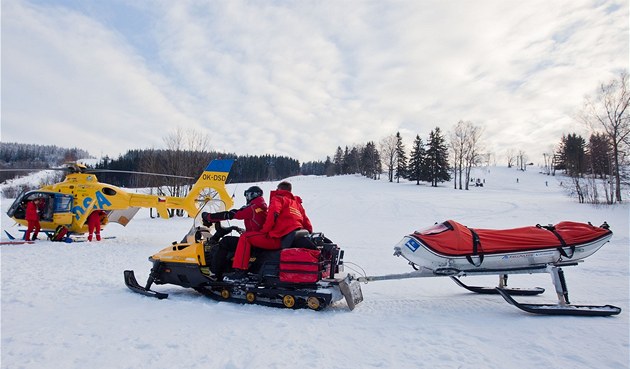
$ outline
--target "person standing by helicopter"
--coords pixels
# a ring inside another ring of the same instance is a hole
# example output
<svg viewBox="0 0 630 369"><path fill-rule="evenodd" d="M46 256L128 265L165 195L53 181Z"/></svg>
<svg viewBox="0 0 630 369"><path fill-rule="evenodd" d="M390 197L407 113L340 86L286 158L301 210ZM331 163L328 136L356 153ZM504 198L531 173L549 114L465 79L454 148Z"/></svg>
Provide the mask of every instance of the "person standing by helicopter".
<svg viewBox="0 0 630 369"><path fill-rule="evenodd" d="M101 231L101 224L104 219L106 219L106 212L100 209L96 209L89 215L87 221L89 234L88 235L88 241L92 242L93 234L95 232L97 242L101 240L100 229Z"/></svg>
<svg viewBox="0 0 630 369"><path fill-rule="evenodd" d="M40 217L39 213L42 199L36 198L27 202L25 218L28 223L27 229L25 233L24 239L27 241L31 241L31 233L33 231L32 240L36 240L39 232L41 228L40 223Z"/></svg>

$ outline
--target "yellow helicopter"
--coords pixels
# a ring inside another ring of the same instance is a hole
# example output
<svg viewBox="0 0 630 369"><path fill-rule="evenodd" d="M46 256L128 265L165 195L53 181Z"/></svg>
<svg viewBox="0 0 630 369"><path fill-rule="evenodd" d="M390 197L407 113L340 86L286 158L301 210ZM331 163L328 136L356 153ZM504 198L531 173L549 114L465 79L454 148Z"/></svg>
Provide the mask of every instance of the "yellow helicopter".
<svg viewBox="0 0 630 369"><path fill-rule="evenodd" d="M59 226L65 226L70 234L82 234L88 231L86 222L90 213L95 210L103 210L108 216L101 221L103 225L110 222L126 225L140 208L156 208L161 218L169 218L168 209L182 209L192 216L196 215L200 207L199 200L210 203L219 210L230 209L233 204L232 198L227 192L225 184L234 160L230 159L217 159L210 162L189 192L186 197L177 197L132 193L115 186L101 182L81 164L73 164L71 171L62 182L48 185L36 190L26 191L19 195L6 213L18 224L26 227L25 212L27 202L38 198L44 200L40 208L40 224L42 232L53 232ZM177 176L163 175L171 178ZM12 236L5 230L8 236Z"/></svg>

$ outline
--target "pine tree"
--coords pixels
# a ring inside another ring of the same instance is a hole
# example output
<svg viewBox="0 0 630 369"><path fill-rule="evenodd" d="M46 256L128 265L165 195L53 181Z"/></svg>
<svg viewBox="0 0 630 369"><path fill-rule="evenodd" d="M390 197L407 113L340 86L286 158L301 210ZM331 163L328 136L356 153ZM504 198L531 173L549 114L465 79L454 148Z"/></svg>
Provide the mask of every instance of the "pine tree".
<svg viewBox="0 0 630 369"><path fill-rule="evenodd" d="M401 136L399 132L397 132L396 137L396 159L397 163L396 167L395 176L398 184L401 178L406 178L407 176L406 172L407 166L407 159L404 146Z"/></svg>
<svg viewBox="0 0 630 369"><path fill-rule="evenodd" d="M340 146L338 146L333 160L334 167L334 171L335 175L339 175L343 174L343 152Z"/></svg>
<svg viewBox="0 0 630 369"><path fill-rule="evenodd" d="M350 156L348 146L345 146L345 150L343 154L342 169L342 174L349 174L350 172L350 167L349 169L350 161Z"/></svg>
<svg viewBox="0 0 630 369"><path fill-rule="evenodd" d="M327 156L324 165L325 171L325 175L329 177L335 175L335 166L331 160L329 156Z"/></svg>
<svg viewBox="0 0 630 369"><path fill-rule="evenodd" d="M423 172L423 168L425 160L426 153L423 142L419 135L417 135L414 141L409 161L407 172L409 180L415 180L418 186L422 179L423 181L426 176Z"/></svg>
<svg viewBox="0 0 630 369"><path fill-rule="evenodd" d="M425 167L428 175L427 180L431 182L432 187L437 187L438 183L450 180L448 157L448 149L445 142L445 138L442 136L440 128L438 126L430 132L429 141L427 147Z"/></svg>
<svg viewBox="0 0 630 369"><path fill-rule="evenodd" d="M592 173L602 178L611 173L612 149L607 137L603 134L595 133L590 136L588 146L588 155Z"/></svg>
<svg viewBox="0 0 630 369"><path fill-rule="evenodd" d="M586 164L585 155L586 157L586 141L579 135L574 133L562 137L562 140L560 150L561 159L568 175L574 177L580 176L585 172Z"/></svg>
<svg viewBox="0 0 630 369"><path fill-rule="evenodd" d="M361 172L360 166L361 167L359 151L356 147L352 147L348 153L347 162L348 174L362 173Z"/></svg>
<svg viewBox="0 0 630 369"><path fill-rule="evenodd" d="M380 157L374 142L370 141L366 145L361 152L362 174L367 177L373 179L377 179L381 169L380 162Z"/></svg>

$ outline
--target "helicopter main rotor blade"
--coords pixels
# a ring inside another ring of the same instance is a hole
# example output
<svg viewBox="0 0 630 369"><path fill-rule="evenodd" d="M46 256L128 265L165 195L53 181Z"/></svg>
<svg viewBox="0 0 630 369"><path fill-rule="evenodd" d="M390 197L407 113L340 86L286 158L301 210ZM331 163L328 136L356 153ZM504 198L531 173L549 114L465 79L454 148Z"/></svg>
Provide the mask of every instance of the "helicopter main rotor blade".
<svg viewBox="0 0 630 369"><path fill-rule="evenodd" d="M195 179L195 177L184 176L164 174L158 173L143 172L135 171L113 170L107 169L86 169L86 172L93 173L124 173L133 174L150 175L163 177L167 177L187 179Z"/></svg>
<svg viewBox="0 0 630 369"><path fill-rule="evenodd" d="M63 168L17 168L13 169L3 168L1 170L0 168L0 172L20 172L18 171L25 172L29 172L44 171L48 170L61 171L66 171L69 169Z"/></svg>
<svg viewBox="0 0 630 369"><path fill-rule="evenodd" d="M48 170L74 172L97 173L121 173L132 174L149 175L163 177L167 177L185 179L195 179L195 177L186 176L172 175L167 174L146 172L134 171L117 170L109 169L92 169L88 168L79 170L73 168L65 167L63 168L16 168L12 169L4 168L0 169L0 172L34 172Z"/></svg>

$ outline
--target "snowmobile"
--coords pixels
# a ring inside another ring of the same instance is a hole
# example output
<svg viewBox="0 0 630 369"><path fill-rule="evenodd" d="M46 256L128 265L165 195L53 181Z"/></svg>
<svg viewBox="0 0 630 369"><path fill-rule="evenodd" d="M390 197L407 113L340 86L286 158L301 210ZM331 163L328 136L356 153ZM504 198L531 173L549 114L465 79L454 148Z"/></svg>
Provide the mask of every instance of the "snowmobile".
<svg viewBox="0 0 630 369"><path fill-rule="evenodd" d="M244 231L236 226L224 227L219 223L214 223L211 227L201 226L193 227L181 242L174 242L168 247L149 257L149 261L153 264L146 284L142 286L138 283L132 270L124 270L124 280L128 288L135 292L160 299L168 298L168 294L152 290L153 285L171 284L193 289L202 294L215 300L254 304L295 309L306 308L314 310L322 310L333 303L344 299L351 310L363 300L360 284L350 275L341 276L343 271L343 250L320 232L311 234L304 230L294 231L282 239L282 249L273 251L253 248L247 278L241 281L231 281L221 278L220 273L214 268L217 257L227 257L225 265L229 266L233 252L223 255L217 252L221 239L235 231Z"/></svg>
<svg viewBox="0 0 630 369"><path fill-rule="evenodd" d="M566 280L562 268L577 265L601 248L613 235L606 222L598 227L586 223L570 222L561 222L555 225L540 225L501 230L489 229L471 229L451 219L406 236L394 247L394 255L404 257L413 268L413 272L392 275L359 277L358 280L364 282L380 280L448 276L460 286L472 292L484 294L499 294L509 303L526 312L537 314L563 315L604 316L620 314L621 309L610 305L598 306L570 304ZM550 273L558 298L558 304L527 304L517 302L512 296L529 296L543 293L545 288L508 288L507 283L508 274L530 274L532 273ZM499 285L495 287L468 286L457 277L469 275L499 275Z"/></svg>

